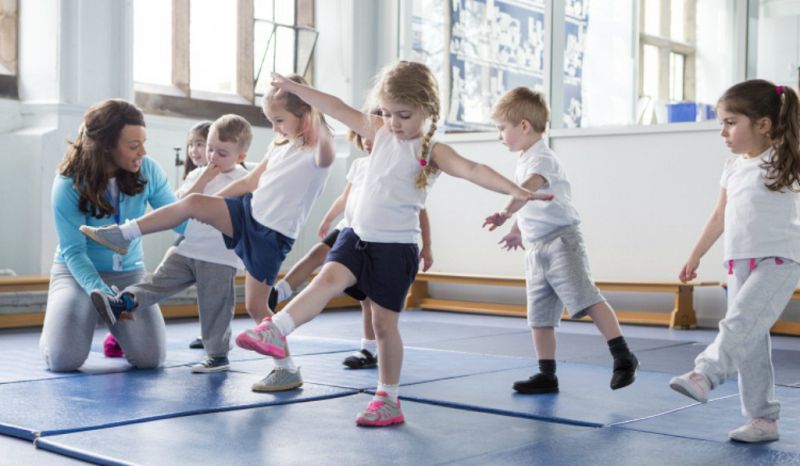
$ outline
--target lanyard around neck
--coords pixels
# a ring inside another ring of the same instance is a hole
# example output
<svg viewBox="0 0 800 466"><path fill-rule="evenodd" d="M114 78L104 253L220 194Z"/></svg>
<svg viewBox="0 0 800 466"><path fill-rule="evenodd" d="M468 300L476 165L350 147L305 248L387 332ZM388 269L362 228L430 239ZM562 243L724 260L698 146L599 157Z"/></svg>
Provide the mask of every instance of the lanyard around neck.
<svg viewBox="0 0 800 466"><path fill-rule="evenodd" d="M117 225L121 224L120 207L120 202L121 192L118 192L115 200L109 189L106 189L105 194L107 198L114 208L114 219Z"/></svg>

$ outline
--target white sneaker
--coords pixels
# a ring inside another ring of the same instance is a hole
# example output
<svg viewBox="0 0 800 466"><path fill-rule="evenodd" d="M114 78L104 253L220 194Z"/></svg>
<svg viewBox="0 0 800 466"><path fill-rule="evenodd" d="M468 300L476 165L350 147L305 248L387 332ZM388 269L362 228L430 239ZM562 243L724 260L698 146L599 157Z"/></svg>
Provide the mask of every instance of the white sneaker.
<svg viewBox="0 0 800 466"><path fill-rule="evenodd" d="M761 418L751 418L742 426L728 433L730 439L739 442L753 443L775 441L779 439L777 420Z"/></svg>
<svg viewBox="0 0 800 466"><path fill-rule="evenodd" d="M670 387L674 390L699 402L703 403L707 403L710 390L710 382L706 376L698 372L692 371L682 375L672 378L670 382Z"/></svg>

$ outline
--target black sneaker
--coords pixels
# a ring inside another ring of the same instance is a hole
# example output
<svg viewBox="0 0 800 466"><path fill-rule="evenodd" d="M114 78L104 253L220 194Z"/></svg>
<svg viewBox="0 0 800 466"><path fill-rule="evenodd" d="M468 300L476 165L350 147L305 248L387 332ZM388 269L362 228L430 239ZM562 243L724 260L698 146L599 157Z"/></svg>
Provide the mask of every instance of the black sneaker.
<svg viewBox="0 0 800 466"><path fill-rule="evenodd" d="M193 365L191 369L193 373L208 373L228 371L230 367L228 357L207 357L203 362Z"/></svg>
<svg viewBox="0 0 800 466"><path fill-rule="evenodd" d="M201 337L197 337L196 339L191 342L190 341L189 348L194 349L203 349L204 345Z"/></svg>
<svg viewBox="0 0 800 466"><path fill-rule="evenodd" d="M610 388L614 390L625 387L633 383L635 380L639 365L638 360L633 353L629 353L627 356L618 358L614 360L613 373L610 384Z"/></svg>
<svg viewBox="0 0 800 466"><path fill-rule="evenodd" d="M378 362L377 356L372 354L368 349L361 349L359 352L344 359L343 364L351 369L360 369L373 368L377 366Z"/></svg>
<svg viewBox="0 0 800 466"><path fill-rule="evenodd" d="M133 294L126 292L113 296L109 296L99 290L94 290L91 294L91 298L96 310L102 319L109 325L114 325L120 317L123 312L131 312L136 308L137 303Z"/></svg>
<svg viewBox="0 0 800 466"><path fill-rule="evenodd" d="M277 290L273 287L270 292L268 299L268 305L270 310L274 312L278 304L278 294Z"/></svg>
<svg viewBox="0 0 800 466"><path fill-rule="evenodd" d="M559 392L558 384L558 380L555 374L551 374L537 373L526 380L514 382L513 387L514 390L520 393L527 394L536 394L555 393Z"/></svg>

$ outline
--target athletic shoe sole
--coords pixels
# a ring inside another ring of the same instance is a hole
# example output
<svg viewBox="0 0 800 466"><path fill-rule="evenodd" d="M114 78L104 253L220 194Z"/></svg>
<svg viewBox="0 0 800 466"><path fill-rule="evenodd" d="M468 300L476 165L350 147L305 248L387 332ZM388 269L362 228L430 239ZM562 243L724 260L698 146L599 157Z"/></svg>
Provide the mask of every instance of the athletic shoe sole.
<svg viewBox="0 0 800 466"><path fill-rule="evenodd" d="M191 373L212 373L230 371L230 365L223 365L211 367L207 367L200 364L191 367Z"/></svg>
<svg viewBox="0 0 800 466"><path fill-rule="evenodd" d="M303 381L289 384L269 386L265 386L254 384L251 387L252 391L256 392L267 393L285 391L297 389L303 385Z"/></svg>
<svg viewBox="0 0 800 466"><path fill-rule="evenodd" d="M690 382L685 381L685 380L678 377L674 377L670 382L670 387L677 392L682 394L697 401L701 403L707 403L708 399L703 399L701 395L697 394L694 389Z"/></svg>
<svg viewBox="0 0 800 466"><path fill-rule="evenodd" d="M122 255L126 255L128 253L128 249L114 244L107 241L103 238L97 236L92 228L85 225L78 227L81 233L98 243Z"/></svg>
<svg viewBox="0 0 800 466"><path fill-rule="evenodd" d="M108 303L108 301L102 293L103 292L93 291L91 294L91 299L98 314L106 324L110 326L115 324L117 320L112 311Z"/></svg>

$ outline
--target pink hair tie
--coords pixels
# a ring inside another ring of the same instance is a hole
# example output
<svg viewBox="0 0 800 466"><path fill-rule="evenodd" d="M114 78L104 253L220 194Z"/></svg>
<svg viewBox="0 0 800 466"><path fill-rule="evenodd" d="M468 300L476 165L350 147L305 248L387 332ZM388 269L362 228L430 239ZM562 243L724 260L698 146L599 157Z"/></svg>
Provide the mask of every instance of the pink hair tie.
<svg viewBox="0 0 800 466"><path fill-rule="evenodd" d="M424 159L420 159L419 162L421 167L425 167L427 165L427 161Z"/></svg>
<svg viewBox="0 0 800 466"><path fill-rule="evenodd" d="M776 85L775 88L776 92L778 95L782 95L784 90L782 85Z"/></svg>

